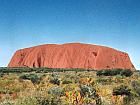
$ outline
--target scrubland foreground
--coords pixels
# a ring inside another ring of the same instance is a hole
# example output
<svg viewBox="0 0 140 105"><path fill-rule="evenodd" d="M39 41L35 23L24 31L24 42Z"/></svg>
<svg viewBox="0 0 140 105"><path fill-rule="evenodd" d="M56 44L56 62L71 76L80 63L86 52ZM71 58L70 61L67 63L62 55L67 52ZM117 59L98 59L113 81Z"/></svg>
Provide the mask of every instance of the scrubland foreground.
<svg viewBox="0 0 140 105"><path fill-rule="evenodd" d="M6 70L9 68L1 68L0 75L0 105L140 105L140 75L139 71L135 72L133 72L129 70L122 70L118 69L114 70L105 70L99 71L81 70L66 70L68 71L63 70L45 71L44 73L43 69L29 70L28 70L24 68L16 68L16 70Z"/></svg>

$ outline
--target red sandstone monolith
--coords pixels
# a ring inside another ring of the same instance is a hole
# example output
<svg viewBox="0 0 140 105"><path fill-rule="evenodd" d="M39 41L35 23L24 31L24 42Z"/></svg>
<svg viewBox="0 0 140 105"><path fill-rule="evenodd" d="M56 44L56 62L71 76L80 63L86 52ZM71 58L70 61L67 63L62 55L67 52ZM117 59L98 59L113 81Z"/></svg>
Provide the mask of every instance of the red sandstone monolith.
<svg viewBox="0 0 140 105"><path fill-rule="evenodd" d="M97 70L106 69L113 69L117 68L128 69L134 70L135 68L131 62L131 61L127 53L116 50L112 48L96 45L87 44L77 43L69 43L67 44L58 45L56 44L49 44L37 46L29 48L22 49L17 51L16 52L12 58L8 66L9 67L39 67L58 68L76 68L93 69Z"/></svg>

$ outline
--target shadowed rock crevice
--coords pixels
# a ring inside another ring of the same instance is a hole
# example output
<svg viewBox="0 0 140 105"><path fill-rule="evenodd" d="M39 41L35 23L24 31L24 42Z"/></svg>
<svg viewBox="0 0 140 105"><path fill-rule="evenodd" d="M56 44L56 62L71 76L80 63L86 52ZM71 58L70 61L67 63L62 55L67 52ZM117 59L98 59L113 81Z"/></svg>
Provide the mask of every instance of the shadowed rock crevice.
<svg viewBox="0 0 140 105"><path fill-rule="evenodd" d="M92 54L96 57L97 56L97 52L92 52Z"/></svg>

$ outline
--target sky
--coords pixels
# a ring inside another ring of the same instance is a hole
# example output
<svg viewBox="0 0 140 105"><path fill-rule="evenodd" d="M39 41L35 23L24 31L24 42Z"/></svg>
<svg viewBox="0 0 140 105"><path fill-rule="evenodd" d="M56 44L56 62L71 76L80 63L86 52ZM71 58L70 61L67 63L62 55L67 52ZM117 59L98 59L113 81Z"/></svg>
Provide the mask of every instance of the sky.
<svg viewBox="0 0 140 105"><path fill-rule="evenodd" d="M7 66L11 58L16 50L28 47L44 44L53 43L57 43L59 44L76 42L87 43L101 45L111 47L128 53L130 57L132 62L136 68L136 69L140 69L140 9L140 0L0 0L0 66L2 67Z"/></svg>

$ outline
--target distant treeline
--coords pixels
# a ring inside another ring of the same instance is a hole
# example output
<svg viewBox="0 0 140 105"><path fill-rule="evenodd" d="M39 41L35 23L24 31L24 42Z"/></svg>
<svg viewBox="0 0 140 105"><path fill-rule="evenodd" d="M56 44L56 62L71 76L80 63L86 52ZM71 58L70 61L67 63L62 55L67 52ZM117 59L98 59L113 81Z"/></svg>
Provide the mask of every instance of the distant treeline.
<svg viewBox="0 0 140 105"><path fill-rule="evenodd" d="M8 68L10 67L1 67L0 69L0 73L15 73L30 72L42 73L55 72L63 72L72 71L76 72L91 71L97 71L95 70L82 69L78 68L67 69L61 68L50 68L44 67L40 68L36 68L22 67L16 67L10 68L12 67Z"/></svg>
<svg viewBox="0 0 140 105"><path fill-rule="evenodd" d="M111 70L101 70L96 72L96 75L99 76L112 76L119 75L129 77L133 74L133 71L132 71L128 69L115 69Z"/></svg>
<svg viewBox="0 0 140 105"><path fill-rule="evenodd" d="M127 70L123 69L115 69L109 70L111 69L104 70L100 70L86 69L74 68L70 69L58 68L50 68L44 67L40 68L36 68L22 67L15 67L11 68L7 67L1 67L0 69L0 73L20 73L29 72L42 73L57 72L66 72L70 71L79 72L86 72L84 71L90 72L94 72L92 71L96 72L97 76L101 76L102 75L107 76L111 76L124 73L125 72L130 74L134 73L130 70L126 69ZM135 71L133 72L139 72L139 70Z"/></svg>

